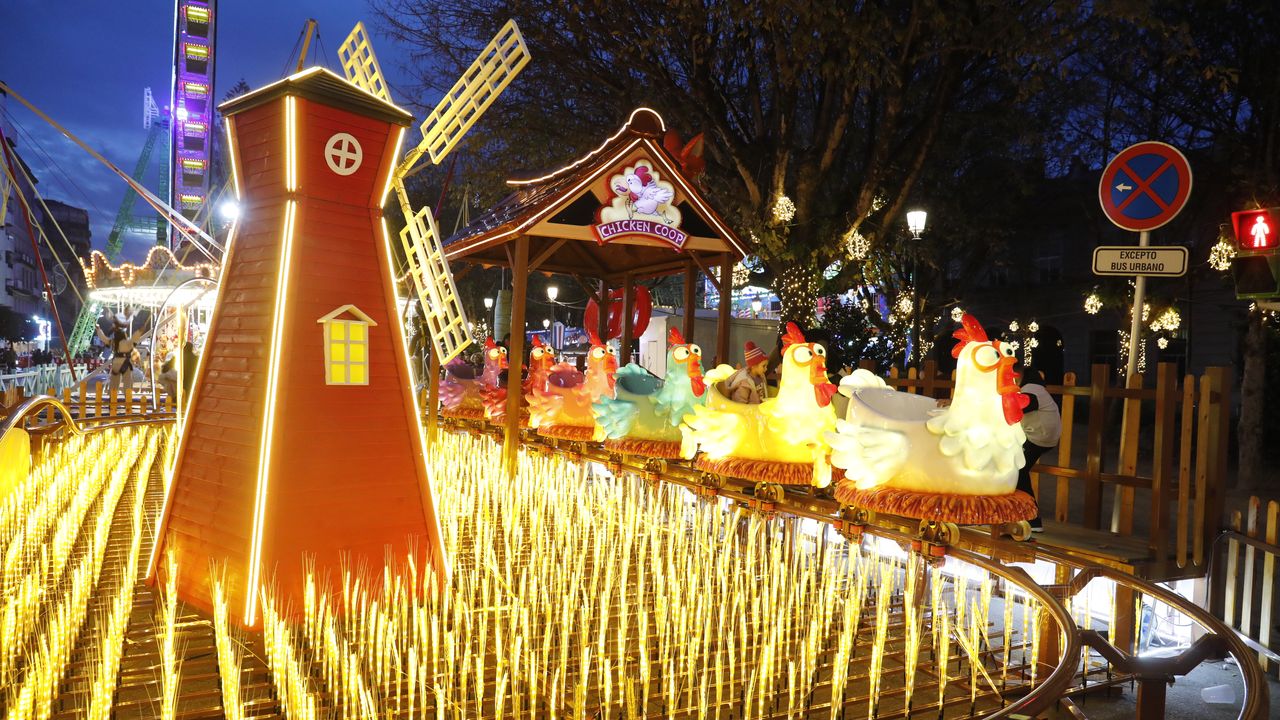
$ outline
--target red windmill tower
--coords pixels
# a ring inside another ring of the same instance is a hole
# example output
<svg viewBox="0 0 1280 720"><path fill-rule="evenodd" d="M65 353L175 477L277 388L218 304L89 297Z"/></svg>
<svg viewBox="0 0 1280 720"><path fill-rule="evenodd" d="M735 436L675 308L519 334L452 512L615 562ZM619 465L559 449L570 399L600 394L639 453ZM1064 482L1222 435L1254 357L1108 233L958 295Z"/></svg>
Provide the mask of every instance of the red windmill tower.
<svg viewBox="0 0 1280 720"><path fill-rule="evenodd" d="M213 609L210 566L225 567L225 592L234 615L247 627L257 623L260 586L274 579L286 596L300 596L305 558L314 557L317 571L337 570L343 562L381 564L388 548L399 559L413 551L443 579L448 573L399 308L390 239L382 208L394 188L408 223L400 238L408 257L409 274L443 363L463 350L469 340L429 207L413 212L400 181L426 152L438 163L505 85L487 85L487 102L475 102L475 89L460 82L422 126L425 139L401 161L398 154L411 115L392 103L360 23L340 51L348 79L314 67L223 104L242 221L224 260L220 294L184 421L149 572L154 577L166 552L175 553L179 596L198 607ZM487 50L476 63L513 77L529 58L517 30L509 24L500 54Z"/></svg>

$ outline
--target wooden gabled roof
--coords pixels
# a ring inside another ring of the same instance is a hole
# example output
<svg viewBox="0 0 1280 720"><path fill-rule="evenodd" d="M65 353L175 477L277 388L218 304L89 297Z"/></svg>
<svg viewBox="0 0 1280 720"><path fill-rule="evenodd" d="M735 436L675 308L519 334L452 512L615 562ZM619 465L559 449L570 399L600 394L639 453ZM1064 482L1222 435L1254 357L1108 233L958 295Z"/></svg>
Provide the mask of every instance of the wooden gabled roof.
<svg viewBox="0 0 1280 720"><path fill-rule="evenodd" d="M666 129L661 116L646 107L635 110L622 128L593 151L552 172L537 177L508 179L513 192L443 243L446 259L487 265L510 266L506 245L522 235L530 237L530 270L576 274L615 280L627 274L644 277L685 271L691 260L706 267L727 252L739 259L748 253L746 245L712 208L699 189L685 176L679 161L661 143ZM680 251L658 240L632 235L599 244L591 227L597 223L598 211L615 197L609 186L609 177L642 159L648 161L663 180L674 185L675 197L670 204L682 213L681 228L689 237Z"/></svg>

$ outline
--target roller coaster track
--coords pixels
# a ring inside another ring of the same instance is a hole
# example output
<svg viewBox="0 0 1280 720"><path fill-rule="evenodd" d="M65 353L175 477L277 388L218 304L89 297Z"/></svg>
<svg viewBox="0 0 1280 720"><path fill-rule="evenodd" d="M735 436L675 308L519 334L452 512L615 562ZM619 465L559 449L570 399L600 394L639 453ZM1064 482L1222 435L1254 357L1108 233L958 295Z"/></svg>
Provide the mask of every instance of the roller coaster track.
<svg viewBox="0 0 1280 720"><path fill-rule="evenodd" d="M704 473L680 462L618 455L586 443L549 440L530 434L523 439L527 451L563 453L576 460L602 463L615 473L631 473L652 482L665 482L685 487L704 498L725 498L754 510L820 521L852 539L867 533L928 554L950 556L983 569L1018 586L1035 597L1052 617L1064 636L1058 651L1060 661L1034 691L987 717L994 720L1034 714L1050 708L1062 698L1082 691L1073 684L1079 670L1077 660L1086 646L1099 653L1117 673L1140 684L1138 718L1163 717L1165 687L1177 675L1183 675L1205 660L1233 655L1240 669L1245 694L1238 720L1264 720L1270 713L1269 687L1253 650L1232 630L1205 609L1162 586L1110 567L1088 562L1063 550L1032 542L1021 543L1005 540L973 528L963 528L954 542L944 547L921 541L915 520L880 514L859 525L845 517L838 501L810 492L777 492L767 499L758 498L753 482ZM1205 630L1206 634L1175 657L1137 658L1093 630L1080 628L1064 604L1097 578L1104 578L1134 592L1154 598L1178 610ZM146 414L79 420L58 398L37 395L17 406L0 423L0 441L11 428L21 427L33 435L53 439L61 432L79 435L115 428L173 422L172 414ZM1023 569L1007 563L1041 559L1075 571L1068 582L1057 585L1039 585ZM254 686L267 686L264 667L245 668ZM275 715L277 708L263 698L258 717ZM208 625L193 617L187 627L209 631ZM197 694L209 695L207 687ZM250 650L245 659L257 656Z"/></svg>

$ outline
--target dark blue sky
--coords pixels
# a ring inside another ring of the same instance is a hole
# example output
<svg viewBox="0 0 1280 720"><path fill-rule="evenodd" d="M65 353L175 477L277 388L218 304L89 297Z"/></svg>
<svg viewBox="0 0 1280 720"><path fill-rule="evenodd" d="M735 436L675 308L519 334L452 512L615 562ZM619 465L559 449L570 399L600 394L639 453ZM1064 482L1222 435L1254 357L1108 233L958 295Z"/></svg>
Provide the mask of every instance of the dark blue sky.
<svg viewBox="0 0 1280 720"><path fill-rule="evenodd" d="M131 0L124 2L85 0L0 0L0 25L5 31L0 47L0 78L126 171L132 170L147 134L140 123L143 87L150 85L159 103L168 103L174 7L168 0ZM307 17L316 17L330 66L338 71L336 49L358 19L372 27L373 14L362 0L219 0L215 99L242 78L253 88L272 82L297 63L289 57ZM11 98L6 110L20 125L16 138L21 154L36 173L42 195L89 209L95 248L103 248L126 186L112 173ZM398 82L407 52L375 33L374 44L397 101L408 102ZM150 243L146 238L131 238L125 245L125 259L140 260Z"/></svg>

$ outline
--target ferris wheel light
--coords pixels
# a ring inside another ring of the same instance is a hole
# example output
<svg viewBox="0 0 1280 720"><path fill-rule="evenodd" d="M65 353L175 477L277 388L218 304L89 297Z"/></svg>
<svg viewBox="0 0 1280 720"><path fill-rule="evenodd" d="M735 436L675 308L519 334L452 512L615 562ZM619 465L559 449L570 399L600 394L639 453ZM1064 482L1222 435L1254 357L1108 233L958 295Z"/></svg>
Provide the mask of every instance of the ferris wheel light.
<svg viewBox="0 0 1280 720"><path fill-rule="evenodd" d="M179 107L176 111L176 116L179 121L184 123L188 120L189 116L189 111L184 107Z"/></svg>

